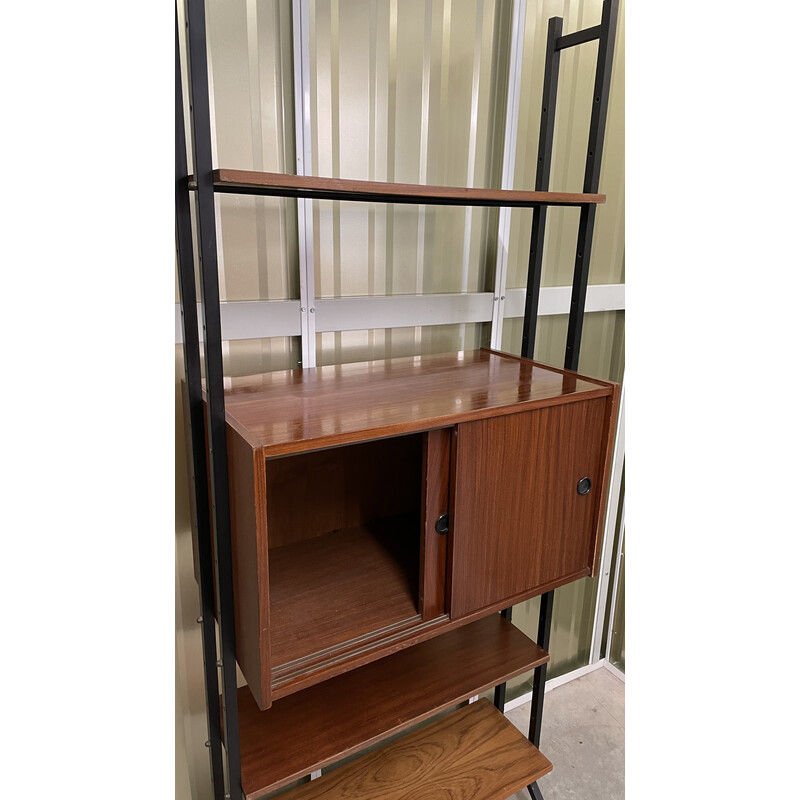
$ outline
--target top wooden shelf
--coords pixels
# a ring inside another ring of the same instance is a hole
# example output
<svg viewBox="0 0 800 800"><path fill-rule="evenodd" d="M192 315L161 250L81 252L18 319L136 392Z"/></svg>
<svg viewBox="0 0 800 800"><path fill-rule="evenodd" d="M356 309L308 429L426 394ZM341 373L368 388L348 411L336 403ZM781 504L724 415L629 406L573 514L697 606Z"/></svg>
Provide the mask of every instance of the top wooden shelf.
<svg viewBox="0 0 800 800"><path fill-rule="evenodd" d="M614 384L487 349L273 372L226 379L225 403L227 422L255 449L268 457L376 438L416 432L538 407L578 401L612 394Z"/></svg>
<svg viewBox="0 0 800 800"><path fill-rule="evenodd" d="M237 170L218 169L213 172L214 192L227 193L351 201L437 205L518 207L551 206L576 206L605 203L606 197L602 194L507 190L420 185L304 176ZM190 177L190 188L196 188L196 184Z"/></svg>

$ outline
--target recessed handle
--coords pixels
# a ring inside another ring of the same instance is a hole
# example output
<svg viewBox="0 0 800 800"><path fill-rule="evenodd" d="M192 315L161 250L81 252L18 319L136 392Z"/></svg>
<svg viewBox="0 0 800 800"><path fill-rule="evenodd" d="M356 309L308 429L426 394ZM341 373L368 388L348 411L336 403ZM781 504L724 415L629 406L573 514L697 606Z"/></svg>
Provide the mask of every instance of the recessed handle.
<svg viewBox="0 0 800 800"><path fill-rule="evenodd" d="M446 514L442 514L437 520L435 524L435 529L437 533L441 534L445 534L449 532L449 516Z"/></svg>
<svg viewBox="0 0 800 800"><path fill-rule="evenodd" d="M580 479L577 485L577 493L580 495L584 495L588 494L591 488L592 483L589 477L585 477Z"/></svg>

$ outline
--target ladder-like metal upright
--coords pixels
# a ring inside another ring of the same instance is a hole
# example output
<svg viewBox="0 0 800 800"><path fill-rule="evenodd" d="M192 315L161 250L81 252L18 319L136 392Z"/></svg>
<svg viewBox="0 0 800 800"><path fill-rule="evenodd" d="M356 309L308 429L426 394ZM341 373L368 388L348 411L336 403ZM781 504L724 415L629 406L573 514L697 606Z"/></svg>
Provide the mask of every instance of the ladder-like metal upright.
<svg viewBox="0 0 800 800"><path fill-rule="evenodd" d="M560 51L598 39L598 49L583 190L593 193L598 191L608 106L618 10L618 0L604 0L600 25L562 36L563 18L555 17L549 19L535 189L546 192L549 188L560 60ZM578 367L596 207L593 203L581 205L564 364L564 368L577 371ZM533 213L521 350L522 357L533 358L539 296L542 272L547 205L534 207ZM529 739L538 749L540 743L547 664L543 664L534 671ZM555 592L551 590L540 597L537 643L548 653ZM495 704L502 711L505 701L505 683L495 689ZM528 787L532 799L542 800L541 789L534 783ZM512 618L512 608L502 611L507 620Z"/></svg>
<svg viewBox="0 0 800 800"><path fill-rule="evenodd" d="M220 314L207 53L204 0L186 0L186 38L188 63L191 145L195 191L195 232L199 262L199 298L195 278L193 234L177 23L176 19L176 242L180 293L194 494L193 503L197 530L202 633L210 766L215 800L242 800L236 676L232 564ZM535 190L549 190L559 69L560 51L598 39L598 51L583 192L598 192L619 0L604 0L600 25L562 36L563 18L555 17L549 20ZM581 204L564 368L577 371L596 209L594 203ZM521 356L533 357L543 258L547 205L534 205L531 236ZM535 669L529 739L537 748L540 744L546 670L545 664ZM537 644L548 651L555 593L551 591L541 596ZM196 310L199 299L202 309L203 341L202 358L205 368L206 409L203 402L200 335ZM505 683L495 689L495 704L502 710L505 700ZM543 798L538 785L527 787L534 800ZM219 650L214 617L219 625ZM501 612L510 620L512 609Z"/></svg>

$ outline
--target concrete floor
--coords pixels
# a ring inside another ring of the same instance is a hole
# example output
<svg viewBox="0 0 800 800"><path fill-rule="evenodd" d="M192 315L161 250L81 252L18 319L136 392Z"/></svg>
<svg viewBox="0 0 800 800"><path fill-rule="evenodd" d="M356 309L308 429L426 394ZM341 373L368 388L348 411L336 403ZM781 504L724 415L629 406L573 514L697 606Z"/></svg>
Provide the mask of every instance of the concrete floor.
<svg viewBox="0 0 800 800"><path fill-rule="evenodd" d="M624 800L624 683L604 667L545 693L543 725L540 750L553 764L553 771L538 782L545 800ZM505 715L527 736L530 716L530 702L510 711ZM530 800L530 795L525 789L508 800Z"/></svg>

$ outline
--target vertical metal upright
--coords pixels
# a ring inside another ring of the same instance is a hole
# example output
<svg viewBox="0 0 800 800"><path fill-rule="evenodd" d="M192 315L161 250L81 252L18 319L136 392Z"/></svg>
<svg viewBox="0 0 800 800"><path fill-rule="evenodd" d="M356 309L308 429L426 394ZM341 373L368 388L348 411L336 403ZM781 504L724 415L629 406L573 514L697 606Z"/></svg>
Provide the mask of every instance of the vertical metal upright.
<svg viewBox="0 0 800 800"><path fill-rule="evenodd" d="M195 220L200 268L200 298L202 306L206 404L204 416L201 380L199 335L195 316L196 292L192 251L180 65L176 55L176 205L180 286L183 317L187 387L192 434L193 467L196 481L201 590L204 659L205 663L210 757L215 800L238 800L242 796L235 651L232 549L231 545L220 309L213 177L210 106L204 0L186 0L186 52L188 64L192 157L196 190ZM220 668L222 678L221 721L217 709L221 708L216 669ZM215 610L219 634L219 653L217 658L214 622ZM206 471L209 477L210 503L204 485Z"/></svg>
<svg viewBox="0 0 800 800"><path fill-rule="evenodd" d="M215 622L214 564L207 482L201 478L206 475L205 438L201 435L204 428L196 290L195 283L185 130L178 32L176 16L176 108L175 112L176 142L175 166L176 170L175 202L177 263L183 332L186 393L186 412L189 416L191 435L191 478L190 484L194 487L193 505L196 519L201 617L197 620L201 625L210 767L214 798L224 797L224 779L220 717L213 711L217 708L219 695Z"/></svg>
<svg viewBox="0 0 800 800"><path fill-rule="evenodd" d="M542 99L535 190L549 191L560 58L560 50L595 40L599 41L583 191L589 193L598 193L600 171L607 113L618 11L618 0L604 0L600 24L568 35L562 35L563 19L555 16L549 20ZM581 207L564 363L565 369L577 370L580 350L596 205L584 203ZM543 260L547 207L543 205L533 210L521 352L522 357L533 358ZM547 664L534 669L529 739L536 747L540 744ZM552 590L541 596L540 603L537 642L544 650L549 650L554 594ZM495 689L495 705L502 710L505 702L506 686L502 684ZM543 800L541 791L535 782L527 788L533 800ZM501 613L511 620L512 609L508 608Z"/></svg>
<svg viewBox="0 0 800 800"><path fill-rule="evenodd" d="M618 0L604 0L600 25L589 30L593 32L592 38L577 38L561 37L561 49L590 41L595 38L599 39L591 119L590 123L583 192L594 192L598 190L606 123L618 11ZM581 207L564 367L571 370L578 370L579 357L596 207L588 204Z"/></svg>

